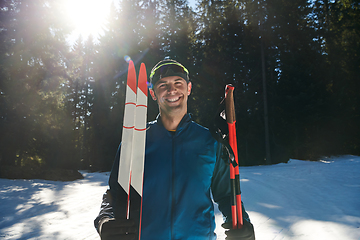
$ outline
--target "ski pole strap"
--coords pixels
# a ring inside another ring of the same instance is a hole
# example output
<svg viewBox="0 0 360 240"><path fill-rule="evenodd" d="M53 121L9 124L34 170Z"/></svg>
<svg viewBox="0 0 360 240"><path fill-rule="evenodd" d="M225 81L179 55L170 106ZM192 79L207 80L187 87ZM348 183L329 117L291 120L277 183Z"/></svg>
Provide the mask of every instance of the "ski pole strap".
<svg viewBox="0 0 360 240"><path fill-rule="evenodd" d="M233 165L231 166L235 167L239 166L238 165L235 160L235 157L232 149L229 143L226 139L222 138L220 133L215 130L213 130L209 129L213 137L220 143L225 147L228 157L229 162L226 163Z"/></svg>
<svg viewBox="0 0 360 240"><path fill-rule="evenodd" d="M229 143L228 138L228 129L226 121L225 111L224 100L220 102L218 109L215 113L214 117L213 118L213 122L214 123L209 126L209 130L214 139L215 139L224 146L228 155L229 165L230 163L234 167L238 166L237 162L236 164L234 153Z"/></svg>

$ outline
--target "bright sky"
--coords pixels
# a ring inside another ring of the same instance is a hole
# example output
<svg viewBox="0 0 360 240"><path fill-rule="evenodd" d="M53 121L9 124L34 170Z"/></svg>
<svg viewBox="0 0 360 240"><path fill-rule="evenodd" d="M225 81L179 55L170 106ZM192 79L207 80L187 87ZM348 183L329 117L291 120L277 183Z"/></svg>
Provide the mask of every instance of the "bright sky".
<svg viewBox="0 0 360 240"><path fill-rule="evenodd" d="M63 0L67 10L68 19L74 24L75 29L67 41L72 42L76 41L80 34L85 40L91 33L95 39L98 35L102 33L102 26L106 23L106 19L110 9L110 5L112 1L117 2L117 0ZM189 5L195 9L195 4L196 0L189 0Z"/></svg>
<svg viewBox="0 0 360 240"><path fill-rule="evenodd" d="M67 13L70 20L74 25L75 29L72 35L72 37L77 39L80 34L85 39L91 34L96 38L98 34L102 32L102 28L106 21L107 16L109 12L112 0L64 0L64 4L66 5Z"/></svg>
<svg viewBox="0 0 360 240"><path fill-rule="evenodd" d="M196 4L195 6L196 2L195 4L196 0L190 0L188 1L190 6L195 10Z"/></svg>

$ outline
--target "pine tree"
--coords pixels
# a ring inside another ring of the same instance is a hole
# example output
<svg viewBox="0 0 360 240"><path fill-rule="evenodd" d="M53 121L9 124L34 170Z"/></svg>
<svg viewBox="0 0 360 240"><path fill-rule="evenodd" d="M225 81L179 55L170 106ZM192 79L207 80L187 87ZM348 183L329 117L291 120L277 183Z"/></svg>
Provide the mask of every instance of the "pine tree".
<svg viewBox="0 0 360 240"><path fill-rule="evenodd" d="M58 148L64 144L59 139L67 133L61 129L67 122L59 120L62 116L62 106L61 101L63 94L59 87L66 76L64 69L64 54L67 47L64 41L65 32L63 27L53 16L54 12L59 16L56 4L48 4L41 0L31 1L32 2L18 1L13 1L1 11L11 15L3 29L5 38L9 42L2 58L6 75L2 82L2 96L5 101L6 116L3 122L4 130L4 136L9 137L8 146L3 149L4 164L24 166L41 165L52 166L56 163L60 163L64 155Z"/></svg>

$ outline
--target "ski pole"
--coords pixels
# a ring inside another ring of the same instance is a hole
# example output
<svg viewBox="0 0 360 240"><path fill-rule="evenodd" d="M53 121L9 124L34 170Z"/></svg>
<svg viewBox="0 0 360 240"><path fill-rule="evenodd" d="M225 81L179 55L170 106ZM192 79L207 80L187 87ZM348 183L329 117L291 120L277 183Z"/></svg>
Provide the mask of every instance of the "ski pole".
<svg viewBox="0 0 360 240"><path fill-rule="evenodd" d="M240 185L239 170L239 166L234 167L231 163L230 165L230 177L232 194L233 196L231 205L232 217L233 229L242 228L243 224L242 212L241 197ZM226 119L229 131L229 143L234 153L235 161L238 166L238 153L237 149L236 128L235 124L236 122L235 111L233 91L234 91L234 87L232 85L228 84L225 89L225 104L226 108L225 109Z"/></svg>

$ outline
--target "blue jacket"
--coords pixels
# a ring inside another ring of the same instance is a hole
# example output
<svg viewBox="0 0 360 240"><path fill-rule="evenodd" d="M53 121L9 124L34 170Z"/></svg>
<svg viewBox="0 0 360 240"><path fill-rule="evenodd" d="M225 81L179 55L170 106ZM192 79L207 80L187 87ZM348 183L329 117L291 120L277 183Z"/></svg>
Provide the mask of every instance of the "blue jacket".
<svg viewBox="0 0 360 240"><path fill-rule="evenodd" d="M165 129L160 118L148 124L146 139L143 197L141 240L160 239L181 239L202 240L217 239L214 232L215 226L214 210L211 193L215 202L219 203L219 208L225 217L231 220L230 201L231 197L229 171L229 166L220 157L221 147L207 129L192 121L189 113L183 117L175 133L170 132ZM117 181L120 151L119 147L109 180L110 192L112 196L112 207L103 202L104 212L100 212L99 219L105 215L118 217L118 206L126 204L119 201L120 186Z"/></svg>

